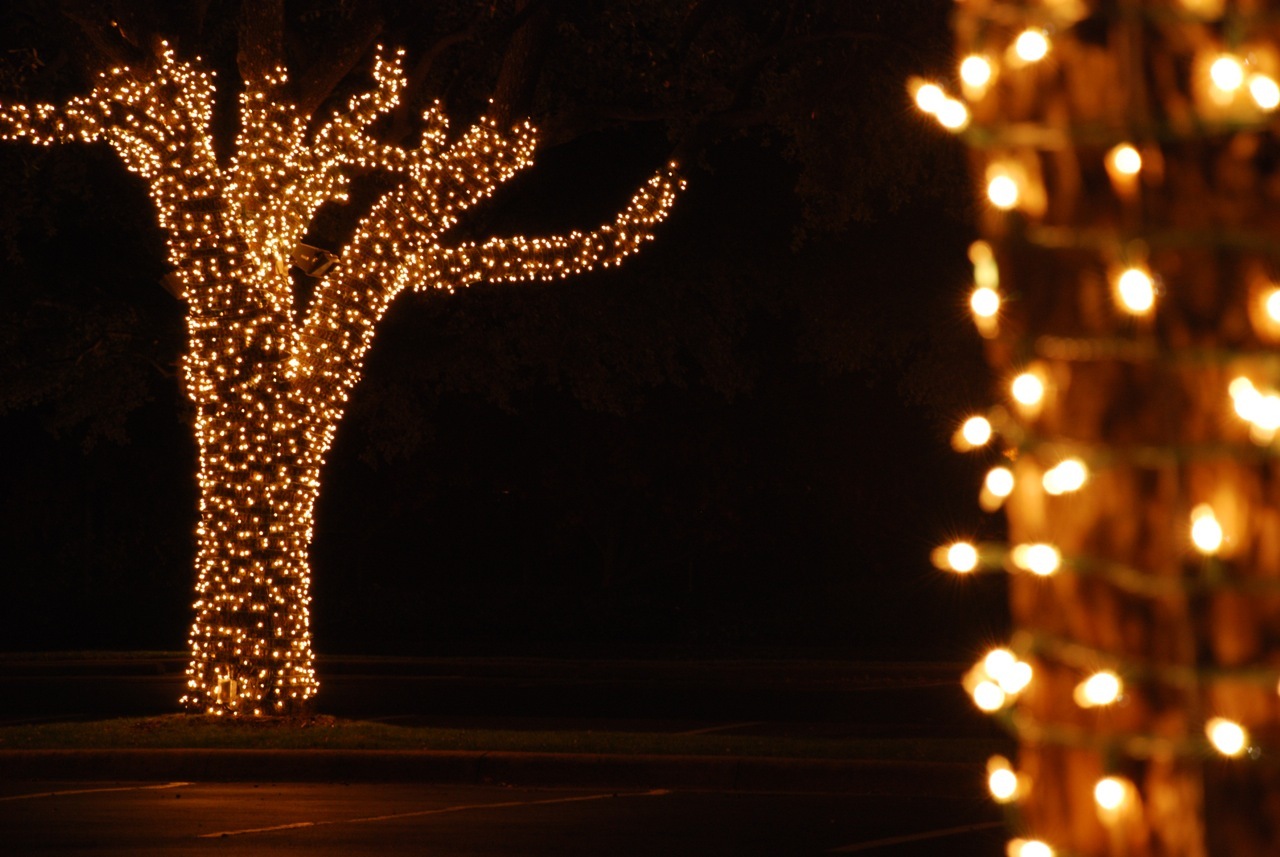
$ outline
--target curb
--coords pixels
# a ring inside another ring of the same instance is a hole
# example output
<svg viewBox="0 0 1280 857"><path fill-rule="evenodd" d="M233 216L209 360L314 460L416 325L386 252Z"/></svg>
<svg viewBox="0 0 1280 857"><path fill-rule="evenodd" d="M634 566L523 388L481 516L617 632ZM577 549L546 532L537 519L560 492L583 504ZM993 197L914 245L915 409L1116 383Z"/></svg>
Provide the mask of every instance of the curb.
<svg viewBox="0 0 1280 857"><path fill-rule="evenodd" d="M0 778L7 780L135 781L398 782L564 786L764 792L793 792L960 797L973 795L981 777L979 765L906 761L801 759L797 758L452 751L163 749L115 749L107 750L0 750Z"/></svg>

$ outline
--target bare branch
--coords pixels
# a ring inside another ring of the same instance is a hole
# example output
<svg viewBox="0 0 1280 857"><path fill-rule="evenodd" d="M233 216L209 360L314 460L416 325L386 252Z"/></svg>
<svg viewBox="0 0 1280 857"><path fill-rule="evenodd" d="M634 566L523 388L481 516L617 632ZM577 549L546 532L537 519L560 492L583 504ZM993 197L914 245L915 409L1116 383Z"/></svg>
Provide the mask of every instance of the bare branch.
<svg viewBox="0 0 1280 857"><path fill-rule="evenodd" d="M283 33L284 25L284 0L242 0L237 22L239 47L237 55L237 64L242 80L247 82L262 79L284 65Z"/></svg>
<svg viewBox="0 0 1280 857"><path fill-rule="evenodd" d="M314 64L305 72L299 75L296 84L297 101L300 110L306 115L312 115L333 92L337 86L367 54L383 31L384 23L380 16L373 14L359 18L357 29L344 31L331 47L322 52L323 60Z"/></svg>

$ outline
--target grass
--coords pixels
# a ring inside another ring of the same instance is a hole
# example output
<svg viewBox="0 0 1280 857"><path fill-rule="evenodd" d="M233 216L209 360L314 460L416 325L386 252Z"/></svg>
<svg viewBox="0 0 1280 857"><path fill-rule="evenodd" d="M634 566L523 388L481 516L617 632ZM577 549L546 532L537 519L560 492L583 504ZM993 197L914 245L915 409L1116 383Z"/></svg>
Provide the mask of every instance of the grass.
<svg viewBox="0 0 1280 857"><path fill-rule="evenodd" d="M383 723L319 717L302 720L269 719L232 721L221 718L178 715L0 727L0 751L28 749L93 749L148 748L440 750L509 751L593 754L726 755L905 761L979 762L998 749L993 741L978 739L817 739L813 738L618 732L454 729L396 726Z"/></svg>

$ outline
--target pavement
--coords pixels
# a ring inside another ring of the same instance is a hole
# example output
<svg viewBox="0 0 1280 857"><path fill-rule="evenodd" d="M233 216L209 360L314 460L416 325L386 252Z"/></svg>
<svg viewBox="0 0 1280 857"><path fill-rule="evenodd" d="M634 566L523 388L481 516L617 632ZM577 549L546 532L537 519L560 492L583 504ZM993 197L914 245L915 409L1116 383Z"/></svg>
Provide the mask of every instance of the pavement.
<svg viewBox="0 0 1280 857"><path fill-rule="evenodd" d="M713 733L819 737L940 737L1000 739L987 722L972 712L958 687L959 664L875 664L828 661L743 660L687 661L504 658L462 659L321 658L321 709L327 714L421 725L512 729ZM981 766L953 762L763 757L459 751L141 749L133 750L0 750L0 781L126 781L418 783L597 788L712 790L722 792L817 793L855 795L969 797L982 792ZM176 656L103 657L0 656L0 724L171 713L181 688L182 659Z"/></svg>

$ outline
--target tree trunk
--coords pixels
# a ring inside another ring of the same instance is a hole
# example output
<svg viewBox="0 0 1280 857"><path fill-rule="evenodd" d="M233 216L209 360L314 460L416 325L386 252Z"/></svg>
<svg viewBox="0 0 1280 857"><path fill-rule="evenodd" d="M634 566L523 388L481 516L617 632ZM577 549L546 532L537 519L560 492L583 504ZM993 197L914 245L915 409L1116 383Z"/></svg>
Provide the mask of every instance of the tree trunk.
<svg viewBox="0 0 1280 857"><path fill-rule="evenodd" d="M1280 386L1280 367L1274 357L1280 326L1263 308L1280 260L1280 173L1268 115L1246 84L1229 92L1216 88L1208 69L1223 50L1251 57L1245 74L1277 74L1274 38L1280 30L1262 2L1223 25L1212 2L1000 3L970 0L955 17L961 55L984 54L998 71L993 82L966 86L983 233L994 247L1004 305L987 354L1002 383L1027 370L1044 382L1044 400L1027 406L1008 397L993 413L1016 479L1006 506L1011 544L1048 543L1060 551L1062 568L1044 578L1020 569L1015 552L1007 555L1015 652L1034 668L1034 681L1001 716L1019 737L1022 790L1012 809L1016 836L1045 841L1060 855L1127 857L1250 857L1275 854L1280 821L1280 773L1273 755L1280 732L1276 644L1280 639L1280 482L1273 445L1233 412L1231 382L1242 375L1264 391ZM1076 701L1076 686L1100 668L1116 671L1125 684L1118 704L1086 708ZM1252 749L1233 759L1213 753L1205 733L1215 717L1245 726ZM1070 455L1088 464L1090 479L1080 491L1056 494L1044 489L1044 473ZM1126 307L1118 277L1130 266L1149 271L1155 280L1154 306L1145 312ZM1043 27L1053 41L1044 60L1017 60L1012 45L1026 26ZM1193 514L1209 507L1225 538L1217 550L1198 550L1192 539ZM1100 807L1094 787L1105 775L1118 777L1128 790L1116 809ZM1019 190L1015 205L988 202L988 184L996 175L1011 175ZM1136 175L1115 169L1116 145L1131 143L1143 161Z"/></svg>

